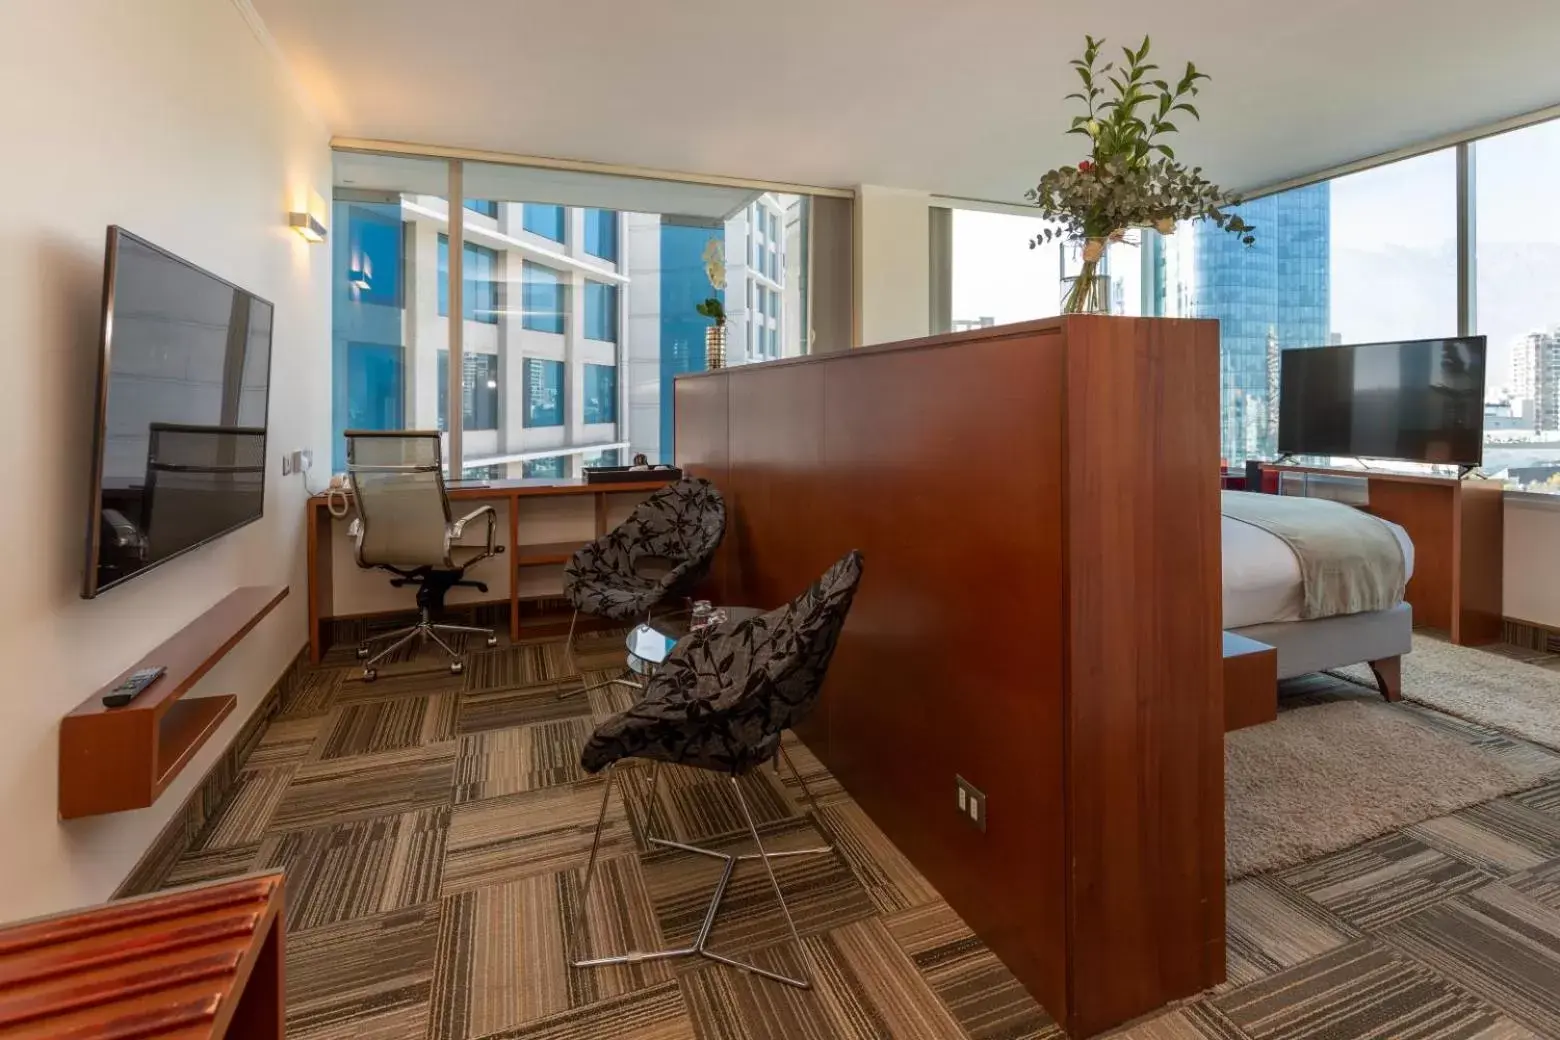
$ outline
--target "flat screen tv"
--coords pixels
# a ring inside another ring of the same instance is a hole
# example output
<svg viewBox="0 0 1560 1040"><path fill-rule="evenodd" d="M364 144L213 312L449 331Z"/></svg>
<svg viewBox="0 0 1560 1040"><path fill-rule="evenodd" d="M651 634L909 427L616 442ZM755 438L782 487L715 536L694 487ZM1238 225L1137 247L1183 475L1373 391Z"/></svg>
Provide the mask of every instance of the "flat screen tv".
<svg viewBox="0 0 1560 1040"><path fill-rule="evenodd" d="M1281 353L1278 451L1285 455L1334 456L1396 460L1475 467L1482 459L1486 358L1485 336L1289 349Z"/></svg>
<svg viewBox="0 0 1560 1040"><path fill-rule="evenodd" d="M88 598L261 517L264 504L265 453L273 309L268 302L120 228L108 228L83 596Z"/></svg>

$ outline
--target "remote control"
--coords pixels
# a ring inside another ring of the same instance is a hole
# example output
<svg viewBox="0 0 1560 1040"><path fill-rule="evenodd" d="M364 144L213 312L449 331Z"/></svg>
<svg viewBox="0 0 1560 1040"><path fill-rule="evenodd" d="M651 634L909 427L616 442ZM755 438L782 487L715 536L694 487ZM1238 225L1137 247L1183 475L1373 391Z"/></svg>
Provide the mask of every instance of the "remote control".
<svg viewBox="0 0 1560 1040"><path fill-rule="evenodd" d="M167 670L163 665L139 670L133 673L103 697L103 703L106 707L115 708L125 706L160 677Z"/></svg>

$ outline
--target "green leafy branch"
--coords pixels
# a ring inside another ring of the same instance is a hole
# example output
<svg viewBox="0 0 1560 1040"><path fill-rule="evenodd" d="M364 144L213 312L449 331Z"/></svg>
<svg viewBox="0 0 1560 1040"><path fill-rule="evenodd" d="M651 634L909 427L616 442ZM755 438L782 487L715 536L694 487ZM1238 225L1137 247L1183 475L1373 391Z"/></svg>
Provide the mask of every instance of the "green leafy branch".
<svg viewBox="0 0 1560 1040"><path fill-rule="evenodd" d="M722 301L717 297L710 297L695 306L696 312L702 316L712 319L717 326L725 324L727 316Z"/></svg>

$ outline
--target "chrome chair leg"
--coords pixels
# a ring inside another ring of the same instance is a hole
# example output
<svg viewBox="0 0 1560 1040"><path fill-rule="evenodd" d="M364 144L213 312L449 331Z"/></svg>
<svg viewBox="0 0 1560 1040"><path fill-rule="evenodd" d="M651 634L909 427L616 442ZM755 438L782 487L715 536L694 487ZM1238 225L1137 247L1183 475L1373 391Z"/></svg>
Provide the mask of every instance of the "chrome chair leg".
<svg viewBox="0 0 1560 1040"><path fill-rule="evenodd" d="M583 674L574 657L574 639L579 613L577 608L572 615L570 627L565 646L566 664L570 674L582 677L580 687L568 686L558 692L557 699L561 700L613 685L621 685L637 690L642 690L642 684L623 677L616 677L593 684L584 684Z"/></svg>
<svg viewBox="0 0 1560 1040"><path fill-rule="evenodd" d="M771 864L774 859L828 852L832 849L816 849L770 852L765 850L737 777L730 777L734 794L756 851L742 854L725 853L651 836L649 844L666 848L674 848L725 862L692 945L663 951L635 952L591 958L582 958L589 900L599 859L601 837L617 763L609 767L574 927L574 948L570 963L574 968L581 968L697 956L722 963L801 989L810 989L812 985L810 961ZM804 969L805 978L795 978L745 962L710 949L708 943L723 900L738 864L749 859L762 861ZM646 812L646 828L648 832L650 814L654 812L654 797L659 775L658 762L652 776L650 807ZM628 792L624 787L624 799L627 806Z"/></svg>
<svg viewBox="0 0 1560 1040"><path fill-rule="evenodd" d="M392 654L404 646L420 638L420 630L418 626L414 626L410 629L405 631L396 641L367 660L364 664L365 670L369 670L386 657Z"/></svg>
<svg viewBox="0 0 1560 1040"><path fill-rule="evenodd" d="M459 660L460 655L441 638L433 626L429 626L426 634L428 638L443 650L452 659Z"/></svg>
<svg viewBox="0 0 1560 1040"><path fill-rule="evenodd" d="M389 631L369 635L358 641L358 646L363 647L384 640L397 640L418 630L418 624L408 626Z"/></svg>

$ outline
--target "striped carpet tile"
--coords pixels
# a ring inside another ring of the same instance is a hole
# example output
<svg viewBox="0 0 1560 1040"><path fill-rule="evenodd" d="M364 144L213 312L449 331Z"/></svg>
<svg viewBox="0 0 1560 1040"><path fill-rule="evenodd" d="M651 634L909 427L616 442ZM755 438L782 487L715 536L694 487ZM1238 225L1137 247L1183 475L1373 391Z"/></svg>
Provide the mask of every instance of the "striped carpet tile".
<svg viewBox="0 0 1560 1040"><path fill-rule="evenodd" d="M1533 1035L1469 993L1374 940L1362 939L1213 1001L1213 1005L1252 1040L1409 1040L1492 1040Z"/></svg>
<svg viewBox="0 0 1560 1040"><path fill-rule="evenodd" d="M461 697L457 728L461 735L589 716L590 701L578 694L560 697L560 692L566 688L556 682L520 687L465 692Z"/></svg>
<svg viewBox="0 0 1560 1040"><path fill-rule="evenodd" d="M1480 887L1492 878L1471 865L1430 848L1406 833L1398 832L1278 873L1274 877L1321 904L1353 926L1370 931L1455 895Z"/></svg>
<svg viewBox="0 0 1560 1040"><path fill-rule="evenodd" d="M584 715L560 720L504 729L484 730L461 737L454 770L454 800L457 804L575 783L586 778L579 764L580 751L595 725Z"/></svg>
<svg viewBox="0 0 1560 1040"><path fill-rule="evenodd" d="M1551 816L1511 798L1504 798L1406 828L1405 832L1426 845L1469 863L1495 877L1533 868L1560 856L1560 816Z"/></svg>
<svg viewBox="0 0 1560 1040"><path fill-rule="evenodd" d="M1560 912L1560 857L1531 870L1507 878L1504 882L1529 898Z"/></svg>
<svg viewBox="0 0 1560 1040"><path fill-rule="evenodd" d="M405 697L343 704L334 709L325 726L325 734L315 750L318 759L334 759L413 747L455 739L458 694L452 692L413 697Z"/></svg>
<svg viewBox="0 0 1560 1040"><path fill-rule="evenodd" d="M642 893L637 861L628 856L601 863L590 899L583 945L577 951L574 932L582 894L583 870L532 876L459 894L444 901L438 972L434 988L433 1040L453 1040L497 1034L564 1012L589 1007L671 981L672 974L667 961L652 961L580 971L569 966L571 958L661 949L661 937Z"/></svg>
<svg viewBox="0 0 1560 1040"><path fill-rule="evenodd" d="M974 1040L1007 1040L1017 1037L1065 1037L1062 1031L990 950L978 938L946 902L939 901L887 916L884 921L893 939L959 1023L964 1035Z"/></svg>
<svg viewBox="0 0 1560 1040"><path fill-rule="evenodd" d="M1560 818L1560 781L1556 781L1543 786L1513 796L1513 800L1550 815Z"/></svg>
<svg viewBox="0 0 1560 1040"><path fill-rule="evenodd" d="M329 717L323 707L320 713L300 716L279 716L268 725L245 764L245 769L250 770L296 766L308 759L319 735L323 732Z"/></svg>
<svg viewBox="0 0 1560 1040"><path fill-rule="evenodd" d="M491 1034L481 1040L706 1040L695 1032L678 986L672 982L657 988L622 997L606 1000L586 1008L562 1013L524 1026Z"/></svg>
<svg viewBox="0 0 1560 1040"><path fill-rule="evenodd" d="M1249 983L1340 947L1360 937L1360 933L1318 903L1267 877L1252 877L1226 887L1226 926L1227 982L1221 989L1228 989Z"/></svg>
<svg viewBox="0 0 1560 1040"><path fill-rule="evenodd" d="M1495 883L1401 921L1381 931L1381 938L1444 976L1489 1001L1545 1037L1560 1036L1560 911L1534 900L1502 883Z"/></svg>
<svg viewBox="0 0 1560 1040"><path fill-rule="evenodd" d="M251 872L260 852L260 843L211 849L193 849L180 858L163 878L161 884L165 888L222 880Z"/></svg>
<svg viewBox="0 0 1560 1040"><path fill-rule="evenodd" d="M344 668L320 667L307 670L300 674L297 684L283 700L281 711L273 720L273 726L277 721L292 718L304 718L314 715L324 714L335 701L347 673Z"/></svg>
<svg viewBox="0 0 1560 1040"><path fill-rule="evenodd" d="M287 871L287 922L290 931L303 930L432 901L439 897L449 808L438 808L277 834L263 841L256 867Z"/></svg>
<svg viewBox="0 0 1560 1040"><path fill-rule="evenodd" d="M456 746L454 741L432 744L305 764L299 767L271 818L269 830L273 832L307 828L450 804L452 796L452 778Z"/></svg>
<svg viewBox="0 0 1560 1040"><path fill-rule="evenodd" d="M443 894L447 896L514 879L586 866L605 783L597 779L558 787L547 788L457 805L453 808L443 875ZM632 852L634 845L621 800L615 793L610 802L601 840L602 855L610 857Z"/></svg>
<svg viewBox="0 0 1560 1040"><path fill-rule="evenodd" d="M709 839L748 834L747 824L726 777L692 768L662 767L656 785L656 802L649 821L654 836L695 844L705 844ZM756 825L761 826L794 817L794 809L770 770L765 766L739 779L744 799ZM631 768L618 768L614 801L627 790L636 824L643 829L645 809L652 783L652 768L647 764L631 764Z"/></svg>
<svg viewBox="0 0 1560 1040"><path fill-rule="evenodd" d="M880 912L891 913L937 901L940 897L929 881L917 870L853 801L847 800L821 807L823 822L834 837L839 851Z"/></svg>
<svg viewBox="0 0 1560 1040"><path fill-rule="evenodd" d="M287 936L287 1035L290 1040L357 1040L364 1037L404 1040L426 1036L441 907L435 901L389 913L366 916Z"/></svg>
<svg viewBox="0 0 1560 1040"><path fill-rule="evenodd" d="M256 844L264 837L276 808L285 796L297 767L288 766L279 768L246 769L238 774L233 787L221 806L208 821L193 846L197 851Z"/></svg>

